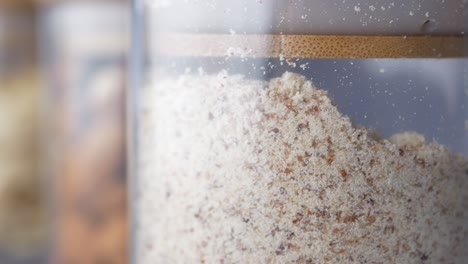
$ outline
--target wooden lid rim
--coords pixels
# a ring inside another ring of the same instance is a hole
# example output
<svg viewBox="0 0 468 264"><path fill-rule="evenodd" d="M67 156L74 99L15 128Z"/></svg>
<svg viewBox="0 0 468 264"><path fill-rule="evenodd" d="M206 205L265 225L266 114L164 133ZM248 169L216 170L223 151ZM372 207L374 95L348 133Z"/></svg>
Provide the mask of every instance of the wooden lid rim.
<svg viewBox="0 0 468 264"><path fill-rule="evenodd" d="M208 34L163 33L154 35L154 51L157 55L189 57L259 57L316 58L431 58L456 57L464 57L464 36L360 36L338 35L233 35Z"/></svg>

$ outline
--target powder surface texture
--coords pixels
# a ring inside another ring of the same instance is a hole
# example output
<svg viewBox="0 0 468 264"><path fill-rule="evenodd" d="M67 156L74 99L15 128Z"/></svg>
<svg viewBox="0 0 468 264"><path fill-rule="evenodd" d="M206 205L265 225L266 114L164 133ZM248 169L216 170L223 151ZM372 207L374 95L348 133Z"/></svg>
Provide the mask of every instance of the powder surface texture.
<svg viewBox="0 0 468 264"><path fill-rule="evenodd" d="M379 139L366 129L354 127L349 118L340 113L325 91L318 89L303 76L288 72L269 81L250 80L240 75L232 75L222 72L216 75L184 75L174 79L160 80L142 89L137 167L136 246L138 263L146 264L155 263L462 263L467 258L468 202L467 160L435 142L425 142L424 136L411 132L402 133L387 139Z"/></svg>

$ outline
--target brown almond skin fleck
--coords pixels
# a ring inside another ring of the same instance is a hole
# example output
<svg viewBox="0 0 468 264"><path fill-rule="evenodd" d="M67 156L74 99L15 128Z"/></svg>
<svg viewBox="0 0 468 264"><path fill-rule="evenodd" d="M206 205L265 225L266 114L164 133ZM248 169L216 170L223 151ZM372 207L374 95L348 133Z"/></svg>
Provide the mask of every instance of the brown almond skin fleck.
<svg viewBox="0 0 468 264"><path fill-rule="evenodd" d="M318 144L315 139L314 141L313 139L312 146L313 148L317 148Z"/></svg>
<svg viewBox="0 0 468 264"><path fill-rule="evenodd" d="M337 213L336 211L336 218L338 222L341 222L341 219L342 211L338 211Z"/></svg>
<svg viewBox="0 0 468 264"><path fill-rule="evenodd" d="M346 170L342 169L340 172L342 177L344 178L347 177L348 174L347 174Z"/></svg>
<svg viewBox="0 0 468 264"><path fill-rule="evenodd" d="M332 231L333 234L337 234L341 232L343 230L339 228L334 228Z"/></svg>
<svg viewBox="0 0 468 264"><path fill-rule="evenodd" d="M304 158L301 156L297 156L297 160L302 163L304 162Z"/></svg>
<svg viewBox="0 0 468 264"><path fill-rule="evenodd" d="M325 190L323 189L322 189L319 194L319 199L322 200L324 199Z"/></svg>
<svg viewBox="0 0 468 264"><path fill-rule="evenodd" d="M387 234L394 233L395 229L396 228L392 225L388 225L390 226L386 226L384 229L384 234Z"/></svg>
<svg viewBox="0 0 468 264"><path fill-rule="evenodd" d="M307 129L309 128L309 124L307 123L302 123L297 126L297 131L299 132L303 130L303 129Z"/></svg>
<svg viewBox="0 0 468 264"><path fill-rule="evenodd" d="M349 223L354 222L358 219L358 216L354 214L347 216L343 218L343 222L345 223Z"/></svg>
<svg viewBox="0 0 468 264"><path fill-rule="evenodd" d="M425 165L425 160L420 158L419 157L416 161L417 164L423 167L425 167L426 163Z"/></svg>
<svg viewBox="0 0 468 264"><path fill-rule="evenodd" d="M309 109L307 109L305 113L308 115L314 114L318 112L320 111L318 110L320 110L318 106L314 106L310 107Z"/></svg>
<svg viewBox="0 0 468 264"><path fill-rule="evenodd" d="M401 147L399 150L399 155L402 156L403 156L405 152L404 151Z"/></svg>
<svg viewBox="0 0 468 264"><path fill-rule="evenodd" d="M274 119L276 118L276 114L272 113L267 113L266 112L265 117L267 120Z"/></svg>
<svg viewBox="0 0 468 264"><path fill-rule="evenodd" d="M369 224L373 224L376 220L377 219L373 216L369 216L368 218L367 216L367 221Z"/></svg>

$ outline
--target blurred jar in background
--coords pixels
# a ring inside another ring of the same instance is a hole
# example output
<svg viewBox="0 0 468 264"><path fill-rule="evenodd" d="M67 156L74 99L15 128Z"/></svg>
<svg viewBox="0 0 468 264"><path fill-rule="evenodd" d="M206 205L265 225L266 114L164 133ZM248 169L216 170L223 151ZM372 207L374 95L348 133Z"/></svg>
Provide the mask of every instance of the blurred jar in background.
<svg viewBox="0 0 468 264"><path fill-rule="evenodd" d="M40 263L45 251L45 215L44 204L41 199L39 169L38 103L39 87L36 53L35 19L32 1L16 1L1 0L0 5L0 263L24 263L28 261L35 263Z"/></svg>
<svg viewBox="0 0 468 264"><path fill-rule="evenodd" d="M52 257L54 263L103 263L114 264L127 262L126 172L125 153L124 97L127 6L123 1L49 1L41 6L41 60L45 69L46 106L45 111L48 124L44 139L46 143L48 156L47 172L51 180L55 224L53 230L54 243Z"/></svg>

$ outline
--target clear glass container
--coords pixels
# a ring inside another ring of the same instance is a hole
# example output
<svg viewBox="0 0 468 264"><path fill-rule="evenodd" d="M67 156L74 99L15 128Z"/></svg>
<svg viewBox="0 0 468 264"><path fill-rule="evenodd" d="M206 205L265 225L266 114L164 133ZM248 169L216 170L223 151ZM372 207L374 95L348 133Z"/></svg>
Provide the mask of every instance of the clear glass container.
<svg viewBox="0 0 468 264"><path fill-rule="evenodd" d="M133 36L130 98L132 239L132 259L134 263L462 263L468 258L468 179L467 62L464 51L463 1L377 1L373 4L361 1L178 1L134 0L133 5Z"/></svg>
<svg viewBox="0 0 468 264"><path fill-rule="evenodd" d="M0 4L0 263L14 264L29 261L36 263L43 263L46 250L46 216L44 204L41 193L41 187L39 167L39 86L36 45L35 16L32 1L12 1L2 0Z"/></svg>
<svg viewBox="0 0 468 264"><path fill-rule="evenodd" d="M127 42L127 22L129 10L124 1L45 1L41 8L40 26L41 30L41 60L44 70L44 151L47 155L46 171L50 187L49 191L52 204L54 220L51 224L53 243L50 263L107 263L112 264L127 263L127 209L125 121L125 75Z"/></svg>

